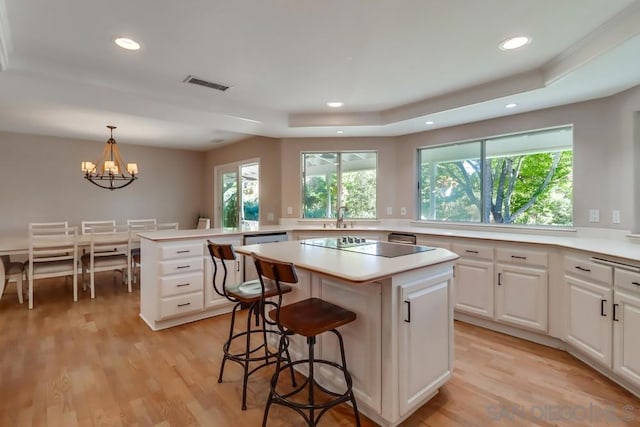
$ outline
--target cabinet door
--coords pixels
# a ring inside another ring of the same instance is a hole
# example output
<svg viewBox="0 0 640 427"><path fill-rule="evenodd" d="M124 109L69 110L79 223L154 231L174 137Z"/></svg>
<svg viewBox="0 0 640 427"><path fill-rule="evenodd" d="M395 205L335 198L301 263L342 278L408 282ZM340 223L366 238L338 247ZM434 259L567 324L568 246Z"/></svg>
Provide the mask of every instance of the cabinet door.
<svg viewBox="0 0 640 427"><path fill-rule="evenodd" d="M453 325L450 296L451 275L447 274L401 286L400 290L401 294L399 312L401 317L398 321L399 329L399 406L401 415L423 403L451 375L452 365L452 353Z"/></svg>
<svg viewBox="0 0 640 427"><path fill-rule="evenodd" d="M569 276L564 276L567 284L569 293L568 325L567 340L577 348L594 360L611 368L612 359L612 334L611 315L612 289Z"/></svg>
<svg viewBox="0 0 640 427"><path fill-rule="evenodd" d="M640 340L638 340L638 332L640 329L640 298L623 292L615 291L615 301L614 336L614 345L613 349L614 359L614 370L619 374L631 381L636 385L640 386Z"/></svg>
<svg viewBox="0 0 640 427"><path fill-rule="evenodd" d="M548 291L546 270L501 264L497 265L497 273L495 303L495 315L497 320L541 331L547 332L547 308L548 304L547 297Z"/></svg>
<svg viewBox="0 0 640 427"><path fill-rule="evenodd" d="M493 262L464 259L460 259L455 266L455 309L459 311L468 313L488 318L493 318L494 312L494 288L493 284L494 276Z"/></svg>
<svg viewBox="0 0 640 427"><path fill-rule="evenodd" d="M381 370L381 291L379 283L360 285L345 284L328 277L314 274L313 279L314 294L320 298L356 313L356 320L338 329L343 338L348 369L353 379L353 388L356 400L377 411L381 410L381 401L382 387L380 374ZM336 336L331 333L325 333L320 336L319 358L339 362L340 358L339 344ZM317 369L321 375L329 380L329 384L339 384L338 390L345 385L343 376L336 369L325 369L321 366Z"/></svg>

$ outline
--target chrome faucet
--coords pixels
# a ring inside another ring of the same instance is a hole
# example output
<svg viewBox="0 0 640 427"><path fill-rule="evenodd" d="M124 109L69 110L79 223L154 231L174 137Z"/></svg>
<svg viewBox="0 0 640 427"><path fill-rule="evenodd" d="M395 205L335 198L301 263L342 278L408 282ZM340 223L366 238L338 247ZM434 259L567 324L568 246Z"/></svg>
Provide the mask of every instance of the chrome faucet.
<svg viewBox="0 0 640 427"><path fill-rule="evenodd" d="M347 210L347 206L340 206L337 211L337 215L336 226L337 229L342 228L344 221L344 216Z"/></svg>

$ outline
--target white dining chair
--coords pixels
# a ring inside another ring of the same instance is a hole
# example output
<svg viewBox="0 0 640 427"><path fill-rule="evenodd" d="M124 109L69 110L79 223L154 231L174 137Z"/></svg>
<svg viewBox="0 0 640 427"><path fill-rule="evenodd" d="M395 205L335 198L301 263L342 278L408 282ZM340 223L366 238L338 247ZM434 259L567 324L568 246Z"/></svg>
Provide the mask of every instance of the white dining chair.
<svg viewBox="0 0 640 427"><path fill-rule="evenodd" d="M94 227L98 227L103 232L112 232L115 230L116 224L115 220L102 220L98 221L81 221L81 235L87 235L91 233Z"/></svg>
<svg viewBox="0 0 640 427"><path fill-rule="evenodd" d="M156 226L156 230L163 230L178 229L179 227L179 223L177 222L171 222L169 223L158 223Z"/></svg>
<svg viewBox="0 0 640 427"><path fill-rule="evenodd" d="M28 293L29 309L33 309L34 301L34 280L46 278L69 276L73 277L73 300L77 302L77 294L78 234L77 227L68 227L54 226L47 228L40 225L29 224L29 256L27 273L28 283Z"/></svg>
<svg viewBox="0 0 640 427"><path fill-rule="evenodd" d="M18 300L21 305L23 302L23 286L24 264L20 262L11 262L9 255L2 255L0 258L5 274L5 280L0 285L0 299L1 299L4 291L9 282L15 282L17 291Z"/></svg>
<svg viewBox="0 0 640 427"><path fill-rule="evenodd" d="M146 231L155 230L158 221L154 218L150 218L148 219L127 219L127 225L133 230L144 230Z"/></svg>
<svg viewBox="0 0 640 427"><path fill-rule="evenodd" d="M95 273L105 271L119 271L122 275L122 283L127 282L128 292L132 292L131 281L131 234L128 226L116 226L115 230L110 232L103 230L98 227L93 228L91 234L91 241L89 253L84 254L81 258L83 288L86 288L86 273L90 274L90 286L91 298L95 299Z"/></svg>

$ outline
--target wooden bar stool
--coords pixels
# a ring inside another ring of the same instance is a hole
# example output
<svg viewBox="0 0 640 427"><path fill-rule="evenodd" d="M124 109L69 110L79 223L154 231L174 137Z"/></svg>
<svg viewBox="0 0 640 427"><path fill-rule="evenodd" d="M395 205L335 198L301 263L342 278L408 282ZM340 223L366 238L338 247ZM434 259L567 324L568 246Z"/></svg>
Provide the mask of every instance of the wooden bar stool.
<svg viewBox="0 0 640 427"><path fill-rule="evenodd" d="M328 410L341 403L351 402L354 412L356 425L360 427L360 418L352 387L353 383L352 378L347 368L343 339L337 328L356 320L356 313L317 298L310 298L288 305L277 304L269 313L272 323L265 318L265 323L275 324L281 334L276 370L271 380L270 393L265 408L262 427L266 426L269 411L272 404L279 404L293 409L303 417L308 426L315 426ZM283 283L293 284L299 282L294 265L267 259L252 253L260 280L264 288L266 283L274 283L279 291L285 288ZM315 357L316 336L325 332L331 332L337 337L340 350L341 364ZM347 389L341 393L328 389L317 382L314 375L317 364L328 366L342 371ZM281 391L278 385L280 373L299 364L306 364L308 368L308 376L304 383L290 391ZM289 337L296 334L306 337L308 348L308 358L294 361L282 359L282 353L288 354ZM318 390L325 396L316 396Z"/></svg>
<svg viewBox="0 0 640 427"><path fill-rule="evenodd" d="M228 269L225 261L236 260L235 252L231 244L220 244L208 241L208 248L214 265L213 288L216 293L235 303L233 307L228 339L223 346L224 354L219 375L218 382L222 382L225 364L228 359L239 364L243 367L243 379L242 410L246 410L246 395L248 378L255 371L277 361L277 353L270 350L267 345L267 333L280 334L277 330L267 330L259 323L264 317L263 312L266 305L262 303L263 297L267 298L277 296L281 299L281 295L292 291L290 286L284 286L278 290L271 282L263 287L258 279L237 284L227 284ZM248 308L246 330L234 334L235 323L237 311ZM234 340L245 340L243 350L234 352L231 348ZM216 280L219 269L217 259L222 266L223 274L222 282L219 286ZM255 334L262 336L259 344L252 347L251 337ZM258 365L250 368L250 364L258 362ZM252 319L255 319L255 327L252 327ZM285 359L290 360L288 350ZM291 374L293 381L293 368Z"/></svg>

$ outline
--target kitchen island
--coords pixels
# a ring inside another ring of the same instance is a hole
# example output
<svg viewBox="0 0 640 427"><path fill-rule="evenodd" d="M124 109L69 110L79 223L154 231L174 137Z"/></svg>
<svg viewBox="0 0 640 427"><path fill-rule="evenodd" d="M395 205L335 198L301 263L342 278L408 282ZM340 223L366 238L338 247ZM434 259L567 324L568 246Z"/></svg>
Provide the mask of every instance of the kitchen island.
<svg viewBox="0 0 640 427"><path fill-rule="evenodd" d="M451 377L453 366L453 305L452 272L457 255L444 249L435 248L403 255L393 256L399 250L416 247L384 242L346 248L336 247L335 239L321 239L312 241L292 241L235 247L238 253L249 255L253 252L265 257L295 264L300 281L290 294L285 295L285 304L314 296L356 312L357 320L339 329L344 337L348 367L354 379L354 390L361 412L383 426L396 426L435 395L440 387ZM329 337L320 337L319 342L319 357L336 361L339 353L336 342ZM291 345L293 359L304 354L306 350L303 339L297 339ZM326 382L340 384L343 380L322 369L318 375Z"/></svg>

